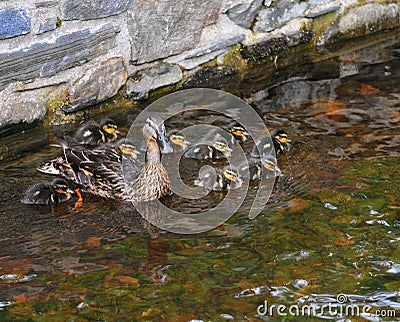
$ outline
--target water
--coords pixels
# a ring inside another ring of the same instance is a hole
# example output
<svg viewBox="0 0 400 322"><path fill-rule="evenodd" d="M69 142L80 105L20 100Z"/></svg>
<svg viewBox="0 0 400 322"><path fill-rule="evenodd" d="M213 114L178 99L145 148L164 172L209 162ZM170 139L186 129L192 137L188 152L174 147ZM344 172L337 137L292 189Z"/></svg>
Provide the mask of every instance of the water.
<svg viewBox="0 0 400 322"><path fill-rule="evenodd" d="M277 181L273 195L261 215L252 220L247 217L249 201L226 223L211 231L196 235L180 235L152 230L130 205L84 194L83 210L73 211L74 201L54 206L32 207L18 203L25 189L35 182L52 179L35 171L35 166L57 155L59 150L48 145L22 158L1 165L0 210L0 317L2 321L35 320L76 320L215 321L235 319L240 321L321 320L394 321L400 318L400 231L400 163L399 159L400 131L400 44L396 38L367 49L341 55L313 65L308 76L294 78L266 89L261 86L262 78L247 81L243 88L256 88L257 92L246 98L263 118L270 129L280 127L288 132L292 141L291 151L278 160L284 175ZM212 193L200 201L189 201L173 196L167 201L171 207L195 213L219 203L224 194ZM110 114L126 130L138 112L118 110ZM189 183L196 178L195 162L187 161L182 164L182 175ZM50 143L55 141L55 136L75 129L59 127L46 134ZM174 119L167 127L183 128L190 122L188 117ZM222 125L223 119L203 114L197 116L198 120ZM251 184L248 198L254 198L258 186ZM301 309L311 310L314 316L302 313ZM279 312L276 305L283 305Z"/></svg>

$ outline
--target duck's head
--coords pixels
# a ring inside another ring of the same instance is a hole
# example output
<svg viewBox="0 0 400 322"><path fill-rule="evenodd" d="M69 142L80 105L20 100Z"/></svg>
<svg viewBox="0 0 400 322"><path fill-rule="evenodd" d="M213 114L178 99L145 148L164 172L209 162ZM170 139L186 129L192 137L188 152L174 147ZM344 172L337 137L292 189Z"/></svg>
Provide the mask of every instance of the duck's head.
<svg viewBox="0 0 400 322"><path fill-rule="evenodd" d="M275 140L281 143L282 144L286 144L290 142L289 138L288 140L288 135L284 130L280 129L276 129L272 131L271 135L273 138Z"/></svg>
<svg viewBox="0 0 400 322"><path fill-rule="evenodd" d="M230 126L229 130L235 138L236 139L242 142L244 142L247 138L249 135L249 134L243 126L238 123L235 123Z"/></svg>
<svg viewBox="0 0 400 322"><path fill-rule="evenodd" d="M214 141L212 142L212 146L217 150L223 153L230 153L232 150L228 145L227 141L224 138L220 137L216 137Z"/></svg>
<svg viewBox="0 0 400 322"><path fill-rule="evenodd" d="M116 123L112 120L110 119L106 119L101 122L100 126L102 130L102 131L111 136L115 136L121 133L117 130L118 128L118 127Z"/></svg>
<svg viewBox="0 0 400 322"><path fill-rule="evenodd" d="M172 130L174 131L169 132L168 137L168 142L172 142L175 145L185 148L191 142L188 142L185 138L184 134L177 130Z"/></svg>
<svg viewBox="0 0 400 322"><path fill-rule="evenodd" d="M278 166L277 161L275 157L270 155L266 155L268 156L263 156L261 159L261 163L264 169L268 170L267 171L272 173L276 175L282 172Z"/></svg>
<svg viewBox="0 0 400 322"><path fill-rule="evenodd" d="M120 139L122 140L118 141L116 145L119 152L124 156L135 159L140 152L137 150L135 145L130 141L126 139Z"/></svg>
<svg viewBox="0 0 400 322"><path fill-rule="evenodd" d="M59 194L61 194L69 196L73 192L69 187L66 181L66 180L59 178L55 178L51 183L52 188Z"/></svg>
<svg viewBox="0 0 400 322"><path fill-rule="evenodd" d="M166 139L166 132L164 124L162 119L158 116L148 117L145 124L143 128L143 136L147 142L156 142L160 148L163 153L171 153L173 150L168 143Z"/></svg>
<svg viewBox="0 0 400 322"><path fill-rule="evenodd" d="M235 168L228 166L223 169L223 175L227 181L237 182L239 179L239 174L237 170Z"/></svg>

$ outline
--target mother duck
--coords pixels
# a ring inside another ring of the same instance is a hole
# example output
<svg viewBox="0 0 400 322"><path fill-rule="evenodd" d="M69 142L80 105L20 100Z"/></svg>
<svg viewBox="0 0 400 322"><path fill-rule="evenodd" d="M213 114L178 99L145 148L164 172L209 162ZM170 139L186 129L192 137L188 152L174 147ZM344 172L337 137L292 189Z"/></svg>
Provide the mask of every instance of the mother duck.
<svg viewBox="0 0 400 322"><path fill-rule="evenodd" d="M100 148L92 149L86 149L82 147L72 147L64 146L64 156L49 162L37 168L41 172L49 174L58 174L76 183L82 190L102 197L137 202L153 200L158 199L170 193L170 181L166 170L161 162L161 148L164 153L171 152L171 148L166 141L165 129L163 121L160 117L156 116L147 119L143 128L143 135L147 144L147 149L145 155L145 160L142 166L134 162L128 163L127 167L113 157L109 155L107 151Z"/></svg>

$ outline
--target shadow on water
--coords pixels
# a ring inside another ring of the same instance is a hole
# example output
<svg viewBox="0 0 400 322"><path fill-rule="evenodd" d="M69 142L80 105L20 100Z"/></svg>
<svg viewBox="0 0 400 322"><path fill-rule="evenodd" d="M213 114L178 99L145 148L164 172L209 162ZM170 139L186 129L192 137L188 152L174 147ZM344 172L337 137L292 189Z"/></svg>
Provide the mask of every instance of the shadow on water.
<svg viewBox="0 0 400 322"><path fill-rule="evenodd" d="M83 210L73 210L75 200L55 206L29 207L19 202L25 189L35 182L52 179L35 172L35 166L59 154L59 149L47 147L16 161L1 164L0 211L0 320L118 320L209 321L234 319L250 321L346 319L378 321L399 319L400 227L400 53L398 38L368 48L345 54L314 64L307 77L292 79L257 92L248 99L270 129L280 127L288 132L292 141L291 151L278 160L284 175L277 180L273 195L261 215L250 221L247 215L251 202L247 202L228 222L211 231L197 235L179 235L160 231L147 224L129 204L84 195ZM201 200L189 201L171 195L165 202L173 208L195 213L218 204L224 193L213 192ZM181 164L181 175L190 183L197 177L196 163L186 160ZM113 115L127 130L136 113L119 110ZM172 119L167 127L183 128L193 123L190 115ZM199 113L196 121L220 125L225 123L222 117ZM261 89L262 77L242 85L247 88ZM257 185L251 184L248 194L249 200L255 196ZM50 141L56 136L49 133Z"/></svg>

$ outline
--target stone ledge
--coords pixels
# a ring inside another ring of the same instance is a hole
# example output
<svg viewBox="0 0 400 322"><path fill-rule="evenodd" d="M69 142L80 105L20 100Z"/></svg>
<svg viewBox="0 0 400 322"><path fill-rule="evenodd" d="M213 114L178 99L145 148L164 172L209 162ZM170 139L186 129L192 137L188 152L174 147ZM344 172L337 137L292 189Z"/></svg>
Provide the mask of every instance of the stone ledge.
<svg viewBox="0 0 400 322"><path fill-rule="evenodd" d="M48 77L75 66L81 65L99 56L108 52L108 50L115 46L116 33L120 30L111 24L106 24L97 29L88 28L60 36L53 42L36 42L25 48L14 51L0 53L0 90L4 89L7 84L18 81L25 83L33 81L35 78Z"/></svg>

